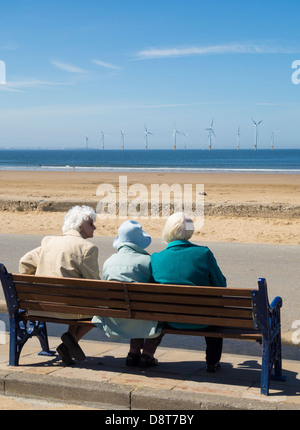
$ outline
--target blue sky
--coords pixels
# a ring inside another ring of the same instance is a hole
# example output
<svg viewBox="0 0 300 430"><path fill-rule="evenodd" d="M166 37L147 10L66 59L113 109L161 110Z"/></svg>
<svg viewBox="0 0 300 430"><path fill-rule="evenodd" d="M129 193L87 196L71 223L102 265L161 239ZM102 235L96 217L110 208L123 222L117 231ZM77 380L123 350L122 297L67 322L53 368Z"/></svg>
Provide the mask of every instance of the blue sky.
<svg viewBox="0 0 300 430"><path fill-rule="evenodd" d="M251 118L262 122L259 128L259 148L270 148L271 131L279 131L275 135L275 147L280 148L300 148L300 85L294 84L300 81L300 42L299 28L300 2L296 0L257 1L215 0L92 0L77 1L11 0L7 2L0 0L0 59L6 66L5 83L0 84L0 148L10 147L55 148L84 147L86 134L91 148L100 147L102 128L107 149L121 149L121 129L125 134L125 148L144 148L144 123L153 134L148 139L149 149L173 148L172 130L176 127L181 133L188 133L187 147L193 149L208 149L208 133L206 129L214 118L214 133L213 148L235 149L237 140L236 133L240 126L240 148L249 149L254 148L254 129ZM177 134L177 149L184 148L184 137ZM298 60L299 66L293 69L292 64Z"/></svg>

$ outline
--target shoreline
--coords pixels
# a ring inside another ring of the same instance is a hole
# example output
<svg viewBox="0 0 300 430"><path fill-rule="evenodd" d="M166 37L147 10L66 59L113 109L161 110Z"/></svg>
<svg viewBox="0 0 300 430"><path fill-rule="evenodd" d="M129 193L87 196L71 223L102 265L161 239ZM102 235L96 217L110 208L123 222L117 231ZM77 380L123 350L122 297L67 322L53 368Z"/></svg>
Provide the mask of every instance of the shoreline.
<svg viewBox="0 0 300 430"><path fill-rule="evenodd" d="M85 204L94 207L101 198L96 195L98 186L102 184L109 184L113 191L113 195L117 204L122 183L119 178L125 178L126 189L132 192L131 200L136 199L135 186L140 185L145 187L146 197L151 198L151 185L180 185L179 189L184 190L184 184L190 184L195 191L197 183L204 186L204 226L192 236L194 240L219 242L217 241L253 243L300 244L300 175L287 174L217 173L176 173L162 172L158 173L142 172L94 172L72 171L68 172L48 171L24 171L0 170L0 233L15 234L61 234L61 227L66 211L76 204ZM115 236L119 225L126 219L115 219L97 220L96 235ZM153 219L136 218L153 237L160 237L165 219Z"/></svg>
<svg viewBox="0 0 300 430"><path fill-rule="evenodd" d="M19 172L61 172L65 173L69 172L98 173L115 173L113 174L122 173L150 173L185 174L227 174L272 175L300 175L300 169L278 169L236 168L208 168L186 167L187 168L179 167L133 167L102 167L67 165L65 166L38 166L34 167L32 166L27 168L23 166L19 168L16 166L1 167L0 172L12 171Z"/></svg>

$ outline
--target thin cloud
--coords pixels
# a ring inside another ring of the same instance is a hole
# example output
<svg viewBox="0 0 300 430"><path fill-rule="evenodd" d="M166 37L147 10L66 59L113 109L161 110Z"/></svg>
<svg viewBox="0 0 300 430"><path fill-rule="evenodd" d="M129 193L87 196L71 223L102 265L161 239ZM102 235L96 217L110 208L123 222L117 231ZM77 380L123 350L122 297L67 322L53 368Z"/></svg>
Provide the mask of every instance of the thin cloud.
<svg viewBox="0 0 300 430"><path fill-rule="evenodd" d="M224 44L205 46L199 46L179 48L167 48L163 49L151 48L143 50L137 53L136 57L139 59L152 59L167 58L188 56L203 55L233 54L290 54L298 51L290 47L276 46L262 45L250 43L233 43L231 44Z"/></svg>
<svg viewBox="0 0 300 430"><path fill-rule="evenodd" d="M6 83L2 85L0 85L0 91L21 92L25 89L30 88L45 88L51 86L61 86L70 85L73 83L69 82L44 81L36 79L30 79L28 80L27 80L6 81Z"/></svg>
<svg viewBox="0 0 300 430"><path fill-rule="evenodd" d="M120 67L116 66L112 64L108 63L98 60L92 60L93 63L102 67L114 70L120 70Z"/></svg>
<svg viewBox="0 0 300 430"><path fill-rule="evenodd" d="M17 43L13 40L11 39L7 39L3 41L2 40L0 47L0 49L5 50L15 50L19 49L19 47Z"/></svg>
<svg viewBox="0 0 300 430"><path fill-rule="evenodd" d="M51 63L52 64L59 69L70 73L75 73L79 74L83 73L87 73L87 71L83 69L73 65L66 63L54 60L52 60Z"/></svg>

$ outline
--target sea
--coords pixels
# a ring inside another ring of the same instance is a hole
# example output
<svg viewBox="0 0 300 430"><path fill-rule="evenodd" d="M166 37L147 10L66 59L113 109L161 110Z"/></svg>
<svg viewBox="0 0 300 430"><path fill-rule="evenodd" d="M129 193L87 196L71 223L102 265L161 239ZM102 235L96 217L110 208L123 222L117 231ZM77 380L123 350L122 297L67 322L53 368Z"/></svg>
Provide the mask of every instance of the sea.
<svg viewBox="0 0 300 430"><path fill-rule="evenodd" d="M207 150L195 150L191 149L181 150L137 150L75 149L53 150L40 149L38 150L0 149L0 170L63 171L109 171L154 172L229 173L253 173L300 174L300 149L252 150L223 150L219 149Z"/></svg>

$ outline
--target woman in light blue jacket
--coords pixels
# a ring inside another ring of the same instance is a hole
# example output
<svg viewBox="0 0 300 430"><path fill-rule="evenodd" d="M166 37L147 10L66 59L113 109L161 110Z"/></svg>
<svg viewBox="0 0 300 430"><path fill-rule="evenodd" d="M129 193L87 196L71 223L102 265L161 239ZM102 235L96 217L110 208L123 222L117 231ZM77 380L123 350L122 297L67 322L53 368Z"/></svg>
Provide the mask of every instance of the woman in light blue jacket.
<svg viewBox="0 0 300 430"><path fill-rule="evenodd" d="M103 269L103 280L113 280L125 282L142 282L146 283L153 282L151 271L151 257L145 248L149 246L151 242L150 236L143 230L141 225L135 221L130 220L124 222L118 230L118 235L113 244L113 246L118 252L110 257L104 262ZM101 317L94 316L93 319L94 324L100 328L103 328L106 335L111 338L117 338L130 339L130 349L125 363L129 366L139 365L143 367L157 366L158 362L154 357L155 352L162 339L161 328L158 322L152 321L133 320L123 318Z"/></svg>

